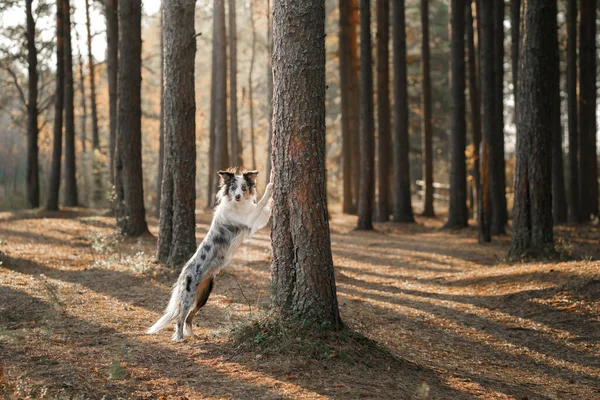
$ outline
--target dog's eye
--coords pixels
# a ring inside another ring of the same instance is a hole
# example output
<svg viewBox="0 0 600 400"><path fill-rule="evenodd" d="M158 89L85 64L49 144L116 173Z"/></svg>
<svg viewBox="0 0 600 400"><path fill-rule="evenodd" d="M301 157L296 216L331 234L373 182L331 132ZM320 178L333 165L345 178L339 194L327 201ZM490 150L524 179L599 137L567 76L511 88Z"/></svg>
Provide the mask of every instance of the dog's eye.
<svg viewBox="0 0 600 400"><path fill-rule="evenodd" d="M247 190L247 186L243 185L242 187L242 191L246 192Z"/></svg>

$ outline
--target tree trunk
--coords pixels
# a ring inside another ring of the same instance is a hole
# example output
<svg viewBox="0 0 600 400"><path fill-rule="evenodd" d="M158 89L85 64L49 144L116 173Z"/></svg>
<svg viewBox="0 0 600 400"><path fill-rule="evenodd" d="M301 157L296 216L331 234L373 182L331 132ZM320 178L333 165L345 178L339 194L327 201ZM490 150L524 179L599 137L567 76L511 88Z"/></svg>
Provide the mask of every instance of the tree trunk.
<svg viewBox="0 0 600 400"><path fill-rule="evenodd" d="M65 85L64 89L65 93L65 148L64 152L65 172L64 201L65 206L74 207L78 205L78 200L76 172L75 137L74 104L74 86L71 35L70 10L70 0L65 0L66 7L65 20L65 37L64 41L65 51Z"/></svg>
<svg viewBox="0 0 600 400"><path fill-rule="evenodd" d="M273 157L275 190L272 232L274 303L283 315L297 320L328 324L333 329L341 329L342 323L339 314L330 242L326 188L325 155L325 5L323 0L305 0L301 2L289 0L276 0L274 10L274 56L273 60L274 78L274 134Z"/></svg>
<svg viewBox="0 0 600 400"><path fill-rule="evenodd" d="M377 0L377 42L376 46L377 60L377 93L378 105L377 109L378 115L378 171L377 175L378 189L378 199L376 220L380 222L385 222L389 221L390 208L389 206L391 167L391 132L389 88L389 0Z"/></svg>
<svg viewBox="0 0 600 400"><path fill-rule="evenodd" d="M393 222L414 222L411 198L410 181L409 146L408 117L408 96L406 50L405 0L395 0L393 4L392 18L393 40L394 104L393 109L394 116L393 133L393 164L394 188Z"/></svg>
<svg viewBox="0 0 600 400"><path fill-rule="evenodd" d="M252 162L251 169L254 170L257 168L256 157L255 134L254 127L254 115L253 92L253 81L252 77L254 66L255 59L256 37L256 32L253 9L254 7L252 3L250 3L250 18L252 33L252 38L251 57L248 76L248 96L249 108L250 128L251 150L251 158Z"/></svg>
<svg viewBox="0 0 600 400"><path fill-rule="evenodd" d="M214 7L214 20L216 25L216 58L212 60L215 65L215 115L215 171L229 168L228 145L227 122L227 66L226 43L225 5L224 0L215 0ZM217 190L218 180L215 180L215 184L213 184L215 194Z"/></svg>
<svg viewBox="0 0 600 400"><path fill-rule="evenodd" d="M579 98L580 160L580 178L579 176L581 211L583 220L588 221L592 215L598 215L598 184L596 138L596 61L597 57L595 41L596 25L596 0L581 0L580 41L580 48L579 52L580 58Z"/></svg>
<svg viewBox="0 0 600 400"><path fill-rule="evenodd" d="M160 73L160 112L159 135L159 155L157 175L156 213L155 216L160 219L161 209L161 195L162 189L165 147L164 138L165 125L164 102L164 64L165 60L164 55L164 2L161 0L160 17Z"/></svg>
<svg viewBox="0 0 600 400"><path fill-rule="evenodd" d="M422 89L422 111L423 115L422 124L422 142L423 178L425 185L424 207L422 216L427 217L434 217L433 167L432 132L432 94L430 71L429 23L429 0L420 0L422 31L421 55Z"/></svg>
<svg viewBox="0 0 600 400"><path fill-rule="evenodd" d="M355 155L358 150L356 141L358 134L358 118L359 114L358 107L358 62L356 29L357 11L357 5L356 0L339 0L340 19L339 48L340 70L341 108L343 188L343 213L356 213L357 187L355 168L357 164Z"/></svg>
<svg viewBox="0 0 600 400"><path fill-rule="evenodd" d="M511 33L511 52L513 91L513 95L515 98L514 117L515 125L517 120L516 97L518 82L519 47L519 33L521 0L510 0L510 11Z"/></svg>
<svg viewBox="0 0 600 400"><path fill-rule="evenodd" d="M577 0L568 0L567 19L567 90L568 112L568 126L569 148L568 160L569 176L568 222L573 223L579 223L583 219L580 211L579 190L579 171L578 142L579 138L578 129L577 88Z"/></svg>
<svg viewBox="0 0 600 400"><path fill-rule="evenodd" d="M489 237L492 226L493 210L499 208L498 198L494 189L497 184L495 180L494 168L492 160L496 158L492 156L494 145L496 108L494 107L496 83L495 84L494 43L494 5L492 1L477 1L477 23L480 34L478 42L479 46L482 108L482 123L483 133L480 148L480 156L483 160L482 148L489 156L485 159L487 174L482 173L482 192L483 204L482 215L484 220L480 227L486 230L482 235L487 242Z"/></svg>
<svg viewBox="0 0 600 400"><path fill-rule="evenodd" d="M236 11L235 0L228 0L229 34L229 53L230 66L229 71L230 93L230 140L231 156L230 155L231 165L242 166L241 151L238 140L237 90L237 38Z"/></svg>
<svg viewBox="0 0 600 400"><path fill-rule="evenodd" d="M110 182L114 184L116 135L117 127L117 105L118 95L117 91L118 71L118 54L119 46L118 41L119 35L118 0L106 0L107 47L107 69L108 79L109 101L110 136L109 140L110 170Z"/></svg>
<svg viewBox="0 0 600 400"><path fill-rule="evenodd" d="M56 80L55 101L54 124L54 130L52 160L49 183L49 189L46 206L47 211L58 211L61 172L62 146L63 113L64 105L64 77L65 73L64 62L64 57L65 7L66 7L65 0L57 0L56 11L56 36L57 40L56 49Z"/></svg>
<svg viewBox="0 0 600 400"><path fill-rule="evenodd" d="M82 110L80 121L80 139L82 147L82 151L84 154L87 150L87 106L85 90L85 80L83 59L80 51L78 54L79 84L79 87L81 95L80 98L80 106Z"/></svg>
<svg viewBox="0 0 600 400"><path fill-rule="evenodd" d="M373 103L372 49L371 38L371 21L370 0L360 0L360 7L360 191L358 201L358 219L357 230L373 230L372 220L375 187L374 154L374 126Z"/></svg>
<svg viewBox="0 0 600 400"><path fill-rule="evenodd" d="M216 166L215 162L216 156L216 134L215 130L217 109L216 104L216 90L217 74L216 61L219 50L219 25L215 13L213 17L212 57L211 60L211 95L210 100L211 104L210 111L209 134L208 174L207 203L207 208L212 208L215 203L215 188ZM213 6L217 8L217 1L215 0Z"/></svg>
<svg viewBox="0 0 600 400"><path fill-rule="evenodd" d="M138 236L148 232L145 216L141 147L141 52L142 48L141 29L141 0L121 0L119 7L119 18L120 22L119 35L119 64L118 91L119 105L117 133L115 175L117 202L116 206L117 218L117 225L123 234L127 236Z"/></svg>
<svg viewBox="0 0 600 400"><path fill-rule="evenodd" d="M465 68L465 0L452 0L451 5L451 147L450 198L448 220L445 226L449 228L458 228L468 226L468 221L466 179L466 161L465 157L466 139L466 108L465 89L466 85Z"/></svg>
<svg viewBox="0 0 600 400"><path fill-rule="evenodd" d="M90 80L90 98L92 121L92 145L95 150L100 148L98 124L95 82L95 66L92 51L92 43L91 24L89 10L89 0L85 0L86 20L87 39L88 55L88 65ZM109 2L112 0L106 0Z"/></svg>
<svg viewBox="0 0 600 400"><path fill-rule="evenodd" d="M165 80L164 90L165 126L165 177L168 173L170 178L165 180L163 190L165 194L161 207L160 220L160 231L158 243L158 261L172 265L180 265L186 262L196 249L195 234L195 186L196 164L195 131L195 114L194 59L196 51L196 41L194 23L195 0L171 0L165 3L163 14L164 18Z"/></svg>
<svg viewBox="0 0 600 400"><path fill-rule="evenodd" d="M468 58L469 96L471 123L471 138L473 149L473 176L475 191L475 202L477 209L478 219L481 210L480 206L482 190L481 185L479 148L480 148L482 134L481 127L481 115L480 92L477 68L477 56L475 46L473 8L474 1L466 0L466 23Z"/></svg>
<svg viewBox="0 0 600 400"><path fill-rule="evenodd" d="M272 168L271 164L272 156L272 147L273 125L272 121L273 117L273 106L272 102L273 96L273 73L272 66L273 44L273 29L272 12L270 2L270 0L267 0L267 46L268 48L267 53L268 57L267 64L267 96L268 122L267 154L266 179L267 185L271 180L271 173Z"/></svg>
<svg viewBox="0 0 600 400"><path fill-rule="evenodd" d="M40 204L39 163L38 130L38 91L37 50L35 42L35 22L33 18L32 3L33 0L26 0L27 41L28 81L28 101L27 106L28 114L27 137L27 200L29 208L37 208Z"/></svg>
<svg viewBox="0 0 600 400"><path fill-rule="evenodd" d="M554 121L550 117L556 108L554 92L557 84L556 68L557 36L557 11L556 0L528 0L523 4L521 42L522 48L519 68L518 105L518 125L515 198L512 241L509 255L513 258L531 257L532 258L553 256L552 207L552 132Z"/></svg>

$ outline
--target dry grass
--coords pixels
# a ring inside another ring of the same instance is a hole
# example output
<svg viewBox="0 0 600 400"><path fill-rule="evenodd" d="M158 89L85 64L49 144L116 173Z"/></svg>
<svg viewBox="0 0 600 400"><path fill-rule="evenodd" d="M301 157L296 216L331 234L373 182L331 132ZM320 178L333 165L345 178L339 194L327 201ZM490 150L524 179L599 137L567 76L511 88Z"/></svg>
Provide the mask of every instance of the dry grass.
<svg viewBox="0 0 600 400"><path fill-rule="evenodd" d="M239 251L228 273L217 278L213 296L198 316L195 340L180 344L169 342L170 331L148 337L142 332L158 318L167 301L170 287L178 272L153 263L156 241L152 236L128 241L114 235L114 220L91 210L70 209L56 213L36 211L0 214L0 398L204 398L277 399L281 398L582 399L600 398L600 313L599 232L596 226L556 229L562 248L573 254L574 261L535 263L505 263L508 237L487 245L476 244L476 230L444 231L440 220L419 220L419 225L379 224L375 232L353 232L355 218L334 214L331 224L338 295L342 317L350 329L335 333L314 325L291 329L267 311L269 293L269 232L261 232ZM198 239L207 231L210 216L199 214ZM156 221L150 221L151 230L156 236Z"/></svg>

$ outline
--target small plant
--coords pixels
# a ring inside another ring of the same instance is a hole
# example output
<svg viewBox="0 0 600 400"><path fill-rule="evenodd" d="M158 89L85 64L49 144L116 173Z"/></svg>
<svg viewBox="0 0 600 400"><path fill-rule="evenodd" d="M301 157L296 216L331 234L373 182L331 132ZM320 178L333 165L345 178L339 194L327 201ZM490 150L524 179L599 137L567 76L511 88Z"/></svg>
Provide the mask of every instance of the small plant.
<svg viewBox="0 0 600 400"><path fill-rule="evenodd" d="M98 233L91 233L88 237L91 241L91 247L93 252L99 254L103 254L112 253L116 250L121 260L121 244L125 238L119 230L114 230L111 234L107 235L102 235Z"/></svg>

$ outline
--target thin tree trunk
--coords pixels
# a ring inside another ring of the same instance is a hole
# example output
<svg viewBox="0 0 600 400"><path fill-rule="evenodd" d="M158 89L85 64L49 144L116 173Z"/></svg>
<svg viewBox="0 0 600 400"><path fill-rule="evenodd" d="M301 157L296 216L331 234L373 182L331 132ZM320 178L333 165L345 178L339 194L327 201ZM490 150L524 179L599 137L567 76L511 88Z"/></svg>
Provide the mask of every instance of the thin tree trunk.
<svg viewBox="0 0 600 400"><path fill-rule="evenodd" d="M74 81L73 72L70 13L70 0L65 0L66 7L65 20L65 37L64 41L65 51L65 85L64 89L65 93L65 143L64 158L65 166L64 170L65 174L64 199L65 206L74 207L78 205L78 198L76 174L75 135L74 106Z"/></svg>
<svg viewBox="0 0 600 400"><path fill-rule="evenodd" d="M373 230L372 220L375 185L374 156L374 126L373 103L372 49L371 38L371 21L370 0L360 0L360 7L360 120L360 191L358 201L358 219L357 230Z"/></svg>
<svg viewBox="0 0 600 400"><path fill-rule="evenodd" d="M580 172L579 182L580 186L580 206L583 220L588 221L591 216L598 215L598 182L596 140L596 63L597 57L595 41L596 27L596 0L581 0L580 7L580 46L579 53L580 57L579 70L580 74L579 81L579 120L580 138L579 142Z"/></svg>
<svg viewBox="0 0 600 400"><path fill-rule="evenodd" d="M356 214L358 210L358 201L360 190L360 176L361 172L360 163L360 102L359 73L360 65L357 32L359 28L359 8L356 0L350 0L349 9L350 14L348 20L350 27L350 37L349 41L350 47L350 62L348 76L348 102L349 144L350 150L349 157L355 161L351 163L351 176L353 205L351 210L352 214Z"/></svg>
<svg viewBox="0 0 600 400"><path fill-rule="evenodd" d="M215 101L215 166L216 171L229 168L228 145L227 122L227 66L226 45L225 0L215 0L214 7L214 17L216 26L216 42L217 46L216 58L214 59L216 76ZM216 194L217 188L215 183L213 186Z"/></svg>
<svg viewBox="0 0 600 400"><path fill-rule="evenodd" d="M377 93L378 105L377 109L378 115L378 171L377 175L378 189L378 198L376 214L377 221L381 222L385 222L389 221L390 208L389 206L391 167L391 123L389 91L389 0L377 0L377 41L376 45L377 59Z"/></svg>
<svg viewBox="0 0 600 400"><path fill-rule="evenodd" d="M512 258L533 257L545 257L554 254L552 224L552 130L555 123L549 116L556 110L555 92L558 84L557 24L556 20L557 12L556 0L527 0L523 5L521 41L522 46L519 70L519 82L517 99L519 103L515 195L512 242L509 254Z"/></svg>
<svg viewBox="0 0 600 400"><path fill-rule="evenodd" d="M230 157L232 165L242 166L241 155L241 149L238 140L237 90L237 33L235 0L228 0L229 37L229 56L230 66L229 70L230 96L230 143L231 153Z"/></svg>
<svg viewBox="0 0 600 400"><path fill-rule="evenodd" d="M81 94L80 99L80 106L82 110L80 121L80 139L82 147L82 151L84 154L87 150L87 106L85 90L85 80L83 59L80 51L78 54L79 84Z"/></svg>
<svg viewBox="0 0 600 400"><path fill-rule="evenodd" d="M212 208L215 203L215 186L216 166L215 162L216 156L216 132L215 132L217 108L216 97L217 68L216 61L219 50L219 44L218 40L219 36L219 24L214 13L213 18L212 57L211 60L211 95L210 100L211 104L210 113L209 132L208 173L207 204L207 208ZM216 0L213 5L216 8L217 4Z"/></svg>
<svg viewBox="0 0 600 400"><path fill-rule="evenodd" d="M89 10L89 0L85 0L86 18L87 41L88 51L88 65L90 80L90 98L92 122L92 145L94 149L100 149L99 133L98 126L98 121L96 99L95 76L95 65L92 52L92 43L91 24ZM108 2L117 0L107 0Z"/></svg>
<svg viewBox="0 0 600 400"><path fill-rule="evenodd" d="M164 54L164 16L163 14L164 4L162 0L160 10L161 14L160 19L160 72L160 114L159 137L159 155L157 177L156 213L155 216L160 219L161 207L161 197L163 177L164 159L165 148L164 141L165 122L164 105L164 61L165 63Z"/></svg>
<svg viewBox="0 0 600 400"><path fill-rule="evenodd" d="M272 123L273 115L273 106L272 102L273 94L273 72L272 67L273 45L273 29L272 12L270 2L270 0L267 0L267 46L268 48L267 53L268 57L267 64L267 98L268 120L267 156L266 177L266 183L271 182L271 173L272 168L271 164L272 160L272 151L273 121Z"/></svg>
<svg viewBox="0 0 600 400"><path fill-rule="evenodd" d="M570 223L578 223L582 220L580 211L579 192L579 171L578 142L579 138L578 129L577 88L577 0L568 0L567 19L567 90L568 112L568 126L569 148L568 160L569 168L569 202L568 219Z"/></svg>
<svg viewBox="0 0 600 400"><path fill-rule="evenodd" d="M275 187L272 238L273 255L272 278L274 286L274 303L285 317L291 317L298 321L316 322L323 326L325 322L334 330L343 326L339 314L331 250L327 206L325 160L325 7L324 0L305 0L301 2L289 0L276 0L274 12L274 55L273 61L274 77L274 125L275 129L273 150L274 178ZM297 120L297 125L288 123Z"/></svg>
<svg viewBox="0 0 600 400"><path fill-rule="evenodd" d="M466 139L466 108L465 89L466 85L465 70L465 0L451 0L451 148L450 197L448 220L445 226L449 228L456 228L468 226L466 178L466 161L465 157Z"/></svg>
<svg viewBox="0 0 600 400"><path fill-rule="evenodd" d="M487 242L491 235L493 210L499 207L497 196L494 196L494 188L497 183L494 179L494 170L492 162L492 154L494 145L496 108L495 107L495 91L496 87L495 78L494 49L494 5L492 1L477 1L477 21L480 34L479 39L481 89L482 109L482 123L483 133L480 148L480 156L486 164L486 173L482 170L482 195L483 203L482 214L483 220L480 220L480 230L485 229L479 234ZM485 153L488 157L483 157Z"/></svg>
<svg viewBox="0 0 600 400"><path fill-rule="evenodd" d="M117 122L117 104L118 96L117 89L118 73L119 29L118 6L119 0L106 0L107 48L107 69L108 79L109 101L110 136L109 141L110 175L111 183L115 183L115 155Z"/></svg>
<svg viewBox="0 0 600 400"><path fill-rule="evenodd" d="M394 84L393 89L394 104L393 109L394 117L393 134L394 138L393 147L394 202L393 207L393 222L414 222L411 198L410 183L408 115L408 90L407 79L406 44L405 0L397 0L392 3L393 55Z"/></svg>
<svg viewBox="0 0 600 400"><path fill-rule="evenodd" d="M513 93L515 105L514 110L514 118L515 126L517 120L516 97L518 82L519 47L520 14L521 0L510 0L510 11L511 33L511 53L513 89Z"/></svg>
<svg viewBox="0 0 600 400"><path fill-rule="evenodd" d="M433 169L432 130L432 95L430 69L429 25L429 0L421 0L420 2L422 29L421 57L422 87L422 109L423 117L422 126L423 178L425 182L425 186L424 207L422 215L426 217L435 217L434 206Z"/></svg>
<svg viewBox="0 0 600 400"><path fill-rule="evenodd" d="M474 1L467 0L466 5L466 27L467 37L468 59L469 95L471 118L471 131L472 135L471 139L473 148L473 176L475 191L475 203L477 206L478 219L480 212L480 201L482 190L481 186L479 150L481 141L481 108L477 69L477 56L475 46L473 8Z"/></svg>
<svg viewBox="0 0 600 400"><path fill-rule="evenodd" d="M117 133L115 175L117 200L116 208L117 214L117 225L123 234L127 236L138 236L148 232L145 216L141 146L141 53L142 49L141 26L141 0L121 0L119 7L119 14L120 26L119 37L123 39L119 41L119 84L118 91L119 105Z"/></svg>
<svg viewBox="0 0 600 400"><path fill-rule="evenodd" d="M57 211L59 203L59 194L61 174L62 144L63 115L64 103L64 78L65 73L64 62L64 52L65 48L64 43L65 21L66 5L64 0L57 0L56 13L56 36L57 40L56 51L56 83L55 98L54 131L52 160L46 209L50 211Z"/></svg>
<svg viewBox="0 0 600 400"><path fill-rule="evenodd" d="M158 261L172 265L182 265L194 252L196 247L195 238L195 186L196 164L195 133L195 115L194 60L196 49L194 21L195 0L171 0L166 2L163 12L164 19L165 79L164 92L165 124L165 173L169 175L169 179L165 179L163 189L165 193L164 200L161 205L160 224L160 231L158 243Z"/></svg>
<svg viewBox="0 0 600 400"><path fill-rule="evenodd" d="M252 38L251 57L248 76L248 100L249 106L250 128L251 150L252 164L251 169L254 170L257 168L256 159L255 132L254 129L254 115L253 92L253 81L252 77L254 66L255 59L256 37L256 32L253 9L254 9L253 3L250 3L250 18L252 33Z"/></svg>
<svg viewBox="0 0 600 400"><path fill-rule="evenodd" d="M37 208L40 204L39 161L38 132L38 92L37 51L35 40L35 22L33 18L32 0L26 0L27 47L28 75L28 101L27 105L28 113L27 138L27 170L26 174L27 184L27 200L29 208Z"/></svg>

